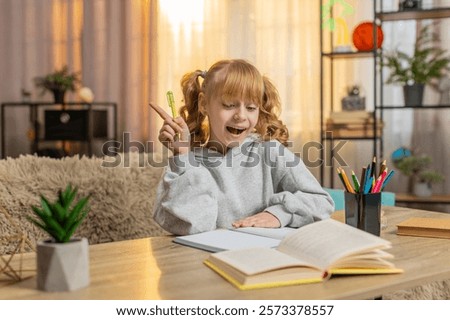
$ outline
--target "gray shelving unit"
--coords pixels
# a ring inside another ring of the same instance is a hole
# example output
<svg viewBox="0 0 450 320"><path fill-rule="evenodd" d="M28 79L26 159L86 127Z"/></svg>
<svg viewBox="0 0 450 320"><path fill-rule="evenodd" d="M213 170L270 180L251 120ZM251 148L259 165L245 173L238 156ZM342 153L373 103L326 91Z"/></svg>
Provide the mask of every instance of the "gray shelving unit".
<svg viewBox="0 0 450 320"><path fill-rule="evenodd" d="M403 106L385 105L383 102L383 92L384 82L382 69L380 65L379 57L383 55L383 48L365 52L328 52L324 50L325 45L324 41L324 30L321 29L320 36L320 48L321 52L320 69L321 80L320 91L320 106L321 110L320 123L321 130L320 134L321 144L329 143L331 151L336 141L341 140L350 140L354 142L361 141L368 141L372 143L373 156L381 159L384 155L384 145L383 134L377 136L377 122L383 122L384 113L394 109L401 110L408 110L415 109L419 110L436 109L446 109L450 107L445 105ZM334 90L333 85L333 69L335 62L341 59L373 59L373 79L369 79L370 83L365 83L366 87L372 85L373 89L373 97L372 101L366 101L372 111L373 123L373 131L371 137L346 137L342 136L336 137L330 136L325 130L325 123L324 114L325 110L335 110L333 103ZM367 19L381 26L385 23L395 23L396 21L434 19L450 18L450 7L428 8L406 11L384 11L384 0L372 0L373 9L371 17ZM334 179L333 152L326 156L323 146L321 152L321 158L325 163L329 164L330 187L334 187ZM324 84L324 63L328 60L330 64L330 86L325 91ZM320 172L320 179L322 184L324 184L326 169L323 163ZM321 26L323 17L322 11L325 0L320 0ZM334 48L333 38L330 34L329 39L328 48ZM331 106L325 106L325 95L328 95ZM375 39L374 43L377 43L377 36L375 27L373 37ZM330 158L328 162L326 157Z"/></svg>
<svg viewBox="0 0 450 320"><path fill-rule="evenodd" d="M450 18L450 7L423 8L418 10L398 11L384 11L384 0L374 0L376 7L380 9L375 12L375 18L379 20L381 25L384 23L394 23L399 21L414 20L439 19ZM379 117L382 122L384 115L384 111L395 110L415 110L442 109L446 109L450 108L450 105L432 105L410 106L399 106L383 104L383 91L384 81L381 67L379 71L380 79L380 90L381 96L380 103L375 104L375 111L374 116ZM379 140L374 140L374 150L379 150L379 156L384 157L384 140L382 135ZM381 49L381 55L383 52ZM374 155L378 155L375 152Z"/></svg>
<svg viewBox="0 0 450 320"><path fill-rule="evenodd" d="M372 84L374 92L373 101L366 101L366 104L370 105L370 109L374 109L377 104L378 89L376 85L377 81L377 60L378 50L350 52L332 52L334 45L334 41L331 30L328 41L324 36L325 31L321 28L320 37L320 49L321 53L320 68L321 79L320 92L320 105L321 109L320 124L320 136L322 148L321 151L321 158L324 162L321 167L320 174L320 178L322 185L324 184L326 169L324 164L329 164L330 187L334 187L335 174L333 161L334 157L333 149L337 141L347 140L355 142L360 141L365 141L369 144L380 137L375 135L376 131L376 122L374 122L373 132L375 136L363 136L357 137L335 136L331 133L325 131L325 110L335 111L336 107L333 103L333 98L335 94L333 81L335 64L339 61L344 59L346 60L369 59L373 62L373 69L374 79L364 85L368 86ZM325 88L324 84L325 80L324 75L324 66L327 61L330 65L329 70L329 79L330 83L329 88ZM366 18L375 22L376 12L376 1L373 1L372 17ZM323 5L328 1L320 0L321 27L323 23ZM374 154L377 154L377 144L373 142ZM325 101L328 96L331 105L325 106ZM330 153L326 154L325 145L329 147ZM374 34L375 44L377 37L375 29ZM375 111L373 111L374 117L375 119Z"/></svg>

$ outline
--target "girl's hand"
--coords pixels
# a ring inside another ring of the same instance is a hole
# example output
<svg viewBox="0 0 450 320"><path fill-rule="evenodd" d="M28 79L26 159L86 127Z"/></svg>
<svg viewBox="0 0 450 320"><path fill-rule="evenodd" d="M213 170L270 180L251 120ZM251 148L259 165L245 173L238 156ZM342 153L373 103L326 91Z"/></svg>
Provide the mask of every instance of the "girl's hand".
<svg viewBox="0 0 450 320"><path fill-rule="evenodd" d="M256 214L247 218L236 221L231 225L236 228L243 227L253 227L274 228L278 228L281 226L279 221L275 216L268 212L264 211Z"/></svg>
<svg viewBox="0 0 450 320"><path fill-rule="evenodd" d="M155 104L151 103L148 105L157 112L164 122L159 132L158 140L166 147L172 151L174 155L183 154L188 153L190 149L190 134L189 129L187 125L184 120L180 116L174 119L166 112L162 108Z"/></svg>

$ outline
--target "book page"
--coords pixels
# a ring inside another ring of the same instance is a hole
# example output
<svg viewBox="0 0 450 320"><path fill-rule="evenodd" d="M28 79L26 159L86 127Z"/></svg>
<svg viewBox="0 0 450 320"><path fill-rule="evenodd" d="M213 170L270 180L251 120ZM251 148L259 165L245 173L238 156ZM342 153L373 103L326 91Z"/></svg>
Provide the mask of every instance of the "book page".
<svg viewBox="0 0 450 320"><path fill-rule="evenodd" d="M251 227L244 227L240 228L232 229L234 231L248 233L271 238L280 240L284 239L287 235L297 230L297 228L291 228L287 227L279 228L271 228Z"/></svg>
<svg viewBox="0 0 450 320"><path fill-rule="evenodd" d="M278 250L294 257L318 266L324 270L327 270L335 262L347 256L376 249L390 248L390 242L373 235L332 219L327 219L307 225L288 235L280 243Z"/></svg>
<svg viewBox="0 0 450 320"><path fill-rule="evenodd" d="M225 251L212 254L208 260L214 263L216 261L221 261L237 269L241 272L247 275L253 275L269 271L289 267L300 266L315 267L306 262L287 255L274 249L266 248L252 248L250 249L237 250L229 251Z"/></svg>
<svg viewBox="0 0 450 320"><path fill-rule="evenodd" d="M281 240L234 231L225 229L218 229L216 230L190 235L176 237L173 241L177 243L212 252L217 252L225 250L232 250L255 247L263 247L272 248L277 247Z"/></svg>
<svg viewBox="0 0 450 320"><path fill-rule="evenodd" d="M333 263L333 268L351 268L357 266L360 268L393 268L394 264L385 259L392 259L393 255L381 250L373 250L373 251L352 255L346 256L345 258Z"/></svg>

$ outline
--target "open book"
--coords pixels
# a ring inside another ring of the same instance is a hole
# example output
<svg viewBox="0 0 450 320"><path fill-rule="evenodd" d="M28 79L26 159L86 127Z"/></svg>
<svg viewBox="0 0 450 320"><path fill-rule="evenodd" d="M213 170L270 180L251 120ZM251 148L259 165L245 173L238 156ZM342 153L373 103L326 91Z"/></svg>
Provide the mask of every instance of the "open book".
<svg viewBox="0 0 450 320"><path fill-rule="evenodd" d="M243 290L247 289L264 288L305 283L320 282L334 274L374 274L399 273L403 271L396 268L390 260L394 256L382 250L390 248L390 242L358 229L332 219L327 219L300 228L289 234L282 240L277 248L252 248L220 252L212 254L204 263L238 288Z"/></svg>
<svg viewBox="0 0 450 320"><path fill-rule="evenodd" d="M212 252L217 252L227 250L246 249L244 248L262 247L273 248L278 246L281 240L288 234L296 230L295 228L270 228L244 227L246 228L228 229L219 229L192 235L182 236L176 237L173 241L177 243Z"/></svg>

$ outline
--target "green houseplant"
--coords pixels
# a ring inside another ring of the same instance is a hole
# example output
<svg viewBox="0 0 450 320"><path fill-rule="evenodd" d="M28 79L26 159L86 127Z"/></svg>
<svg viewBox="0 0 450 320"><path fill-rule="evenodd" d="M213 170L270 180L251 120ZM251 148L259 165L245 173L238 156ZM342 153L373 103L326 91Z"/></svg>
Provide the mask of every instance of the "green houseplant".
<svg viewBox="0 0 450 320"><path fill-rule="evenodd" d="M425 183L429 185L430 186L435 183L439 183L444 181L445 179L443 175L439 172L435 170L428 170L421 172L418 177L419 182Z"/></svg>
<svg viewBox="0 0 450 320"><path fill-rule="evenodd" d="M79 74L77 73L70 73L67 66L65 66L60 69L41 77L36 77L34 80L35 84L38 88L42 88L42 95L47 90L52 92L54 96L55 103L64 103L64 96L67 91L75 91L76 85L80 83Z"/></svg>
<svg viewBox="0 0 450 320"><path fill-rule="evenodd" d="M77 188L74 188L69 184L64 191L60 190L57 198L53 203L41 194L41 207L31 206L35 216L27 216L28 220L47 233L52 238L43 241L39 241L37 245L37 281L38 289L49 291L70 291L89 285L89 279L88 241L84 238L73 238L72 235L87 215L89 211L88 205L89 197L81 198L78 202L74 203L77 193Z"/></svg>
<svg viewBox="0 0 450 320"><path fill-rule="evenodd" d="M410 155L412 156L405 157L396 162L396 166L399 171L410 178L410 181L412 185L410 189L411 192L418 196L430 196L432 192L431 188L433 183L438 183L444 181L444 176L436 170L428 169L432 161L431 157L424 155L418 156Z"/></svg>
<svg viewBox="0 0 450 320"><path fill-rule="evenodd" d="M386 82L388 84L398 84L403 85L405 98L405 105L421 105L422 103L424 86L431 83L434 80L441 78L446 70L449 70L450 58L445 50L435 45L439 39L434 34L429 31L429 25L420 30L414 48L413 54L411 55L399 50L388 52L384 55L382 60L381 65L390 69L390 74Z"/></svg>

